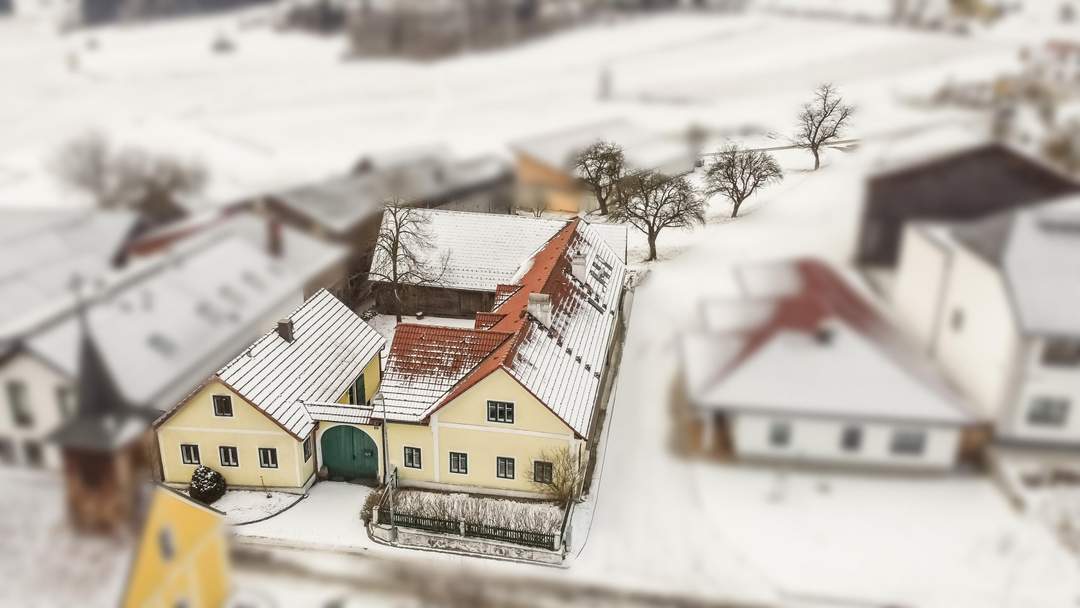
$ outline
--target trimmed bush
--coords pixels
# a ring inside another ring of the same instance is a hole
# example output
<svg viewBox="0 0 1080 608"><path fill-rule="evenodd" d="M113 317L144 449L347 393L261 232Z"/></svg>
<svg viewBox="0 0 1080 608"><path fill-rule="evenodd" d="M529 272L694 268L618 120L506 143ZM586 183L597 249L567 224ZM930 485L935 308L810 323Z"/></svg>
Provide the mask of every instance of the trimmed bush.
<svg viewBox="0 0 1080 608"><path fill-rule="evenodd" d="M225 478L218 472L206 466L199 466L194 472L189 487L189 496L193 499L207 505L212 504L223 496L227 488Z"/></svg>
<svg viewBox="0 0 1080 608"><path fill-rule="evenodd" d="M382 489L378 489L370 492L367 496L362 507L361 514L361 518L364 523L367 524L371 523L374 507L380 503L383 493Z"/></svg>

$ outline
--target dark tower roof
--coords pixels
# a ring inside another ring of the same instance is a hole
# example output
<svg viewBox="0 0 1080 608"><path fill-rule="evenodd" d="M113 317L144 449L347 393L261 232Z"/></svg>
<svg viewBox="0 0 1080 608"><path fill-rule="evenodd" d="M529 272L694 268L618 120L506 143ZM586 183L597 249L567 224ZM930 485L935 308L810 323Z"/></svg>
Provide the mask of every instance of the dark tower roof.
<svg viewBox="0 0 1080 608"><path fill-rule="evenodd" d="M84 312L80 306L79 312L81 329L76 408L75 414L50 435L49 439L65 447L106 451L123 446L142 435L152 418L152 414L130 404L118 388L99 349L93 339Z"/></svg>

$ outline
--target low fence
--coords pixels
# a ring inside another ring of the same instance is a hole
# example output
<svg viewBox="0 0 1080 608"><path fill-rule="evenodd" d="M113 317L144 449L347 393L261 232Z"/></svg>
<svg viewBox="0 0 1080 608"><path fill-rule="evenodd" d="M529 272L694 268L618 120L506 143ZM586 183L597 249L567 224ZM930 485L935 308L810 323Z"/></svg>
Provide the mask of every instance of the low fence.
<svg viewBox="0 0 1080 608"><path fill-rule="evenodd" d="M469 538L479 538L517 544L537 548L557 551L561 544L561 534L543 533L449 520L398 513L394 513L392 525L446 534L453 534ZM378 508L376 523L387 525L391 525L389 509Z"/></svg>

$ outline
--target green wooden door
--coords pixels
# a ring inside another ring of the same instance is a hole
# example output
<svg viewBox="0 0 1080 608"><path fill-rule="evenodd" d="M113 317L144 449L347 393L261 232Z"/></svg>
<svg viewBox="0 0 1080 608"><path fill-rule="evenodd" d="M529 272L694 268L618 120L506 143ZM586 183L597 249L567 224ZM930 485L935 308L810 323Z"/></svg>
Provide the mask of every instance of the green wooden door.
<svg viewBox="0 0 1080 608"><path fill-rule="evenodd" d="M376 444L367 434L353 427L347 426L336 426L325 432L321 439L323 462L328 470L328 474L331 479L341 479L372 478L377 476L378 464Z"/></svg>

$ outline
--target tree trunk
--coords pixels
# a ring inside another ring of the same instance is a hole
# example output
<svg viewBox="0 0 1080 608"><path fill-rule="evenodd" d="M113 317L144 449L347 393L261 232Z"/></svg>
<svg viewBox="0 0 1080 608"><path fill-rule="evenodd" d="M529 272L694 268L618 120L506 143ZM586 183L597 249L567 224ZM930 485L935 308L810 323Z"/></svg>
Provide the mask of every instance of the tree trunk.
<svg viewBox="0 0 1080 608"><path fill-rule="evenodd" d="M739 209L742 202L741 199L737 201L733 201L733 209L730 218L736 218L738 214Z"/></svg>
<svg viewBox="0 0 1080 608"><path fill-rule="evenodd" d="M656 260L657 255L656 250L656 235L648 235L647 237L649 248L649 255L645 262Z"/></svg>
<svg viewBox="0 0 1080 608"><path fill-rule="evenodd" d="M597 197L598 207L599 205L599 211L600 215L608 215L608 211L607 202L606 198Z"/></svg>
<svg viewBox="0 0 1080 608"><path fill-rule="evenodd" d="M819 151L817 147L812 147L811 150L814 157L814 171L818 170L820 166L820 160Z"/></svg>
<svg viewBox="0 0 1080 608"><path fill-rule="evenodd" d="M401 323L403 319L402 312L402 302L399 291L399 286L395 283L393 288L393 292L395 303L395 309L396 323Z"/></svg>

